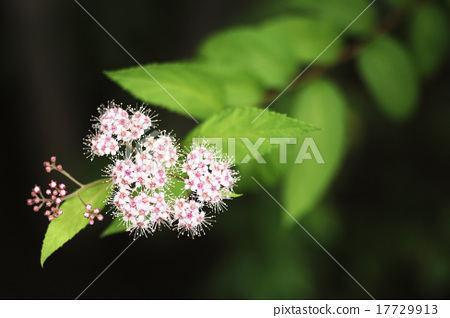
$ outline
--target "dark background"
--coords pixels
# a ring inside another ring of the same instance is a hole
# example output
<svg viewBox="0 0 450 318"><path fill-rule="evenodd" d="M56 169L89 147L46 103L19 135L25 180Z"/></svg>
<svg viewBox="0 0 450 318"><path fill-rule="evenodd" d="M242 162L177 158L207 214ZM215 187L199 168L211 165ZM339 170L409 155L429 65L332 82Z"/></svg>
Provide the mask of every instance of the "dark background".
<svg viewBox="0 0 450 318"><path fill-rule="evenodd" d="M84 182L98 179L107 160L97 159L92 162L84 156L82 140L90 129L90 117L97 114L97 106L112 99L129 105L138 102L105 77L101 72L135 65L133 61L74 1L19 1L3 2L3 63L2 78L4 153L3 189L4 201L1 299L74 299L130 242L132 238L123 233L103 239L97 237L107 223L86 229L48 259L43 269L39 265L40 249L48 222L45 217L25 206L33 184L45 185L51 179L42 168L42 162L54 154L67 170ZM392 124L366 103L354 103L361 119L357 146L352 148L326 199L334 204L322 206L302 223L375 298L447 298L450 294L450 259L448 250L450 239L450 154L449 61L448 57L439 72L422 84L421 102L417 113L405 124ZM262 192L254 192L230 203L228 212L219 215L213 229L204 237L193 240L165 231L139 240L81 297L91 299L203 299L308 298L343 299L348 298L367 299L368 295L298 227L281 231L277 226L281 212L276 204ZM82 1L86 9L141 63L173 61L192 57L198 44L210 33L230 25L255 21L265 14L263 1L134 1ZM189 119L158 109L159 117L165 127L171 127L180 138L194 125ZM345 65L343 81L358 90L358 79L352 65ZM324 220L333 224L323 229L321 225ZM361 101L370 100L362 93Z"/></svg>

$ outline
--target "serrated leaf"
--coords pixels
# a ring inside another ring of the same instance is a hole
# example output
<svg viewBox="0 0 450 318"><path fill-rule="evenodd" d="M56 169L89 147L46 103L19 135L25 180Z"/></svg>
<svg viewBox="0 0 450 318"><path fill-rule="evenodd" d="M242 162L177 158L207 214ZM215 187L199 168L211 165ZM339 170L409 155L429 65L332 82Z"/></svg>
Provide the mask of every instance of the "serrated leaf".
<svg viewBox="0 0 450 318"><path fill-rule="evenodd" d="M254 145L258 142L262 142L257 150L260 155L264 155L277 145L269 144L269 139L273 137L290 137L295 138L307 132L318 129L311 125L293 118L286 117L286 115L267 110L261 115L262 110L248 107L240 107L225 110L211 117L207 120L194 128L184 140L184 145L189 145L194 138L202 138L211 139L216 138L222 142L222 147L227 154L233 153L237 164L241 163L246 156L250 157L249 144ZM230 138L234 143L234 148L229 144Z"/></svg>
<svg viewBox="0 0 450 318"><path fill-rule="evenodd" d="M197 119L204 119L224 108L225 102L224 90L220 83L216 78L209 75L194 64L184 63L167 63L165 64L152 64L144 65L146 72L139 66L115 71L106 71L105 74L112 80L135 97L147 103L163 107L169 110L188 117L192 116Z"/></svg>
<svg viewBox="0 0 450 318"><path fill-rule="evenodd" d="M449 28L448 18L439 6L431 3L416 11L412 18L409 32L410 41L417 64L416 64L421 74L428 78L438 67L445 55L449 42L448 32Z"/></svg>
<svg viewBox="0 0 450 318"><path fill-rule="evenodd" d="M342 94L333 83L325 80L319 80L309 84L300 90L294 101L292 112L293 117L310 122L315 125L321 127L320 131L306 133L305 137L313 138L314 143L325 163L317 163L316 157L312 155L311 149L307 149L312 158L301 162L297 158L303 143L298 144L291 161L296 163L292 165L286 175L282 200L284 207L298 220L314 208L326 192L340 165L344 154L346 129L346 103ZM286 214L285 221L293 222Z"/></svg>
<svg viewBox="0 0 450 318"><path fill-rule="evenodd" d="M405 119L413 113L417 102L419 89L418 84L418 80L414 64L408 51L395 39L388 36L385 36L376 40L370 44L364 50L358 58L358 69L368 88L383 113L391 119L400 121Z"/></svg>
<svg viewBox="0 0 450 318"><path fill-rule="evenodd" d="M291 52L284 42L255 28L247 27L241 27L224 31L213 35L207 39L199 49L200 56L216 63L221 63L232 67L236 67L256 77L264 88L281 88L285 86L296 71L294 58Z"/></svg>
<svg viewBox="0 0 450 318"><path fill-rule="evenodd" d="M74 237L77 233L87 226L89 220L83 216L85 209L85 207L76 195L64 201L61 207L63 214L59 217L53 220L49 225L42 246L40 261L42 268L47 258L68 241ZM105 178L105 182L99 183L87 188L83 191L80 194L86 204L91 204L93 208L103 209L105 207L108 196L108 188L110 183Z"/></svg>
<svg viewBox="0 0 450 318"><path fill-rule="evenodd" d="M314 65L327 65L333 63L338 59L342 44L341 38L337 39L324 53L320 55L327 47L336 37L341 31L335 25L331 24L326 20L321 20L305 16L299 17L291 17L280 17L266 21L262 26L264 32L272 35L284 41L288 47L292 50L293 54L297 61L308 64L320 56L314 63Z"/></svg>

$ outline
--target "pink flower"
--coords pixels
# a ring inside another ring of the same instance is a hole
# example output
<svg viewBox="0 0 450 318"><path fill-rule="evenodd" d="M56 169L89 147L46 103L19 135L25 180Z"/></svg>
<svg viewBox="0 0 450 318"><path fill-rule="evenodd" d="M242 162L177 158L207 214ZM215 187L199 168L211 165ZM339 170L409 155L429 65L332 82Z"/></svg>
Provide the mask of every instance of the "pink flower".
<svg viewBox="0 0 450 318"><path fill-rule="evenodd" d="M229 199L227 194L231 192L234 185L238 179L235 171L230 168L230 159L223 155L214 148L204 143L201 145L193 145L190 152L187 155L187 160L183 167L183 171L188 173L188 178L184 180L185 184L185 188L195 192L199 201L207 203L215 208L221 208L223 205L223 199Z"/></svg>

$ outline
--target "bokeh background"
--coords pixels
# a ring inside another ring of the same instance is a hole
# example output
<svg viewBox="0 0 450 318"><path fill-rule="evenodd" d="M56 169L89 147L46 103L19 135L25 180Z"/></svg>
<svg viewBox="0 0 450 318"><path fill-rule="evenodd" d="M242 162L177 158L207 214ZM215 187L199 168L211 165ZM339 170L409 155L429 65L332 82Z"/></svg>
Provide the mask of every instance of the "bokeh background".
<svg viewBox="0 0 450 318"><path fill-rule="evenodd" d="M98 179L107 160L97 159L92 162L84 157L82 140L90 129L90 119L100 104L112 99L128 104L139 102L106 78L101 72L135 65L133 61L74 1L41 0L37 1L16 0L3 3L2 77L4 152L3 191L4 201L1 299L73 299L129 244L131 237L123 233L99 240L100 234L106 223L85 229L50 258L42 269L39 263L40 249L48 222L44 216L34 213L25 204L33 184L45 185L52 178L42 170L42 162L54 154L67 170L84 182ZM356 127L349 132L352 143L339 172L320 204L300 221L305 227L376 299L446 298L450 296L450 155L449 58L448 50L437 71L421 83L420 102L415 114L404 123L394 123L380 114L365 91L351 61L338 67L340 85L346 89L354 114ZM83 299L368 299L368 295L298 226L281 226L282 210L263 191L252 191L230 203L228 212L221 214L206 236L192 240L164 230L147 239L140 239L85 292ZM282 11L275 2L250 0L140 1L114 1L82 2L86 9L141 63L175 61L191 58L206 35L233 25L250 24ZM157 108L163 127L172 128L181 139L195 125L189 119ZM408 18L407 14L390 30L401 40L404 36ZM380 21L393 9L380 0L374 5ZM449 15L450 3L443 1L438 3ZM275 186L269 190L278 198L281 190Z"/></svg>

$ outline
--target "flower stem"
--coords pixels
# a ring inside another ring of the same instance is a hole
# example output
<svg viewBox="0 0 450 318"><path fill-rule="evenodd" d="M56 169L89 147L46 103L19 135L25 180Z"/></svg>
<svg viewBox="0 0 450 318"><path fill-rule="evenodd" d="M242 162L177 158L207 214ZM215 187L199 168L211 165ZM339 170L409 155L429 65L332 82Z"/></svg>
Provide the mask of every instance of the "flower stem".
<svg viewBox="0 0 450 318"><path fill-rule="evenodd" d="M127 147L134 153L136 153L136 149L132 146L133 145L128 142L125 143L126 147Z"/></svg>
<svg viewBox="0 0 450 318"><path fill-rule="evenodd" d="M171 173L167 173L168 176L179 180L181 181L185 181L184 180L181 176L175 175Z"/></svg>
<svg viewBox="0 0 450 318"><path fill-rule="evenodd" d="M80 182L73 177L67 172L66 171L61 169L62 170L56 170L58 171L64 175L79 186L82 187L86 186Z"/></svg>
<svg viewBox="0 0 450 318"><path fill-rule="evenodd" d="M81 202L86 206L86 204L81 197L81 192L82 192L88 188L104 182L108 182L112 179L111 178L108 178L104 179L100 179L84 185L80 183L75 182L80 185L80 188L75 191L69 195L65 196L63 200L66 200L72 197L77 196L78 196Z"/></svg>

